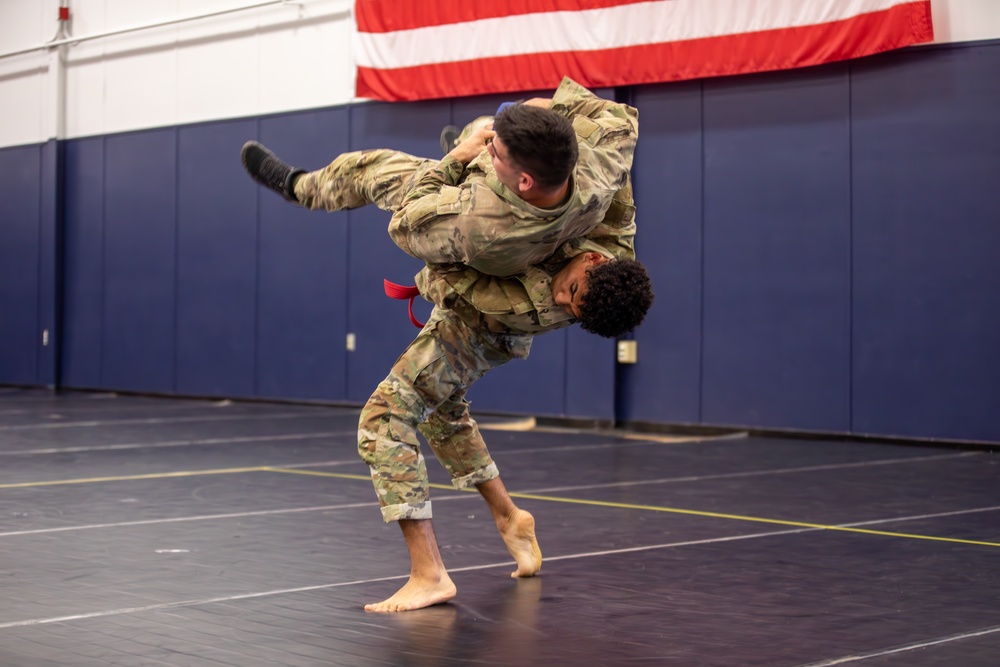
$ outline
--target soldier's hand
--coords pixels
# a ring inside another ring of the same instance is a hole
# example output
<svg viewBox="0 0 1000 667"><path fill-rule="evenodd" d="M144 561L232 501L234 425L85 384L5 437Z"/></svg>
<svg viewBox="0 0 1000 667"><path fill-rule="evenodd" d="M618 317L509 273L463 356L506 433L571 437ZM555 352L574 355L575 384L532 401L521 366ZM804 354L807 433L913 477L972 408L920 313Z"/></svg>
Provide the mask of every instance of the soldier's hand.
<svg viewBox="0 0 1000 667"><path fill-rule="evenodd" d="M485 149L487 144L491 141L495 134L491 129L481 128L448 153L463 164L467 164L474 159Z"/></svg>
<svg viewBox="0 0 1000 667"><path fill-rule="evenodd" d="M534 106L544 108L551 108L552 104L552 98L533 98L523 102L525 105Z"/></svg>

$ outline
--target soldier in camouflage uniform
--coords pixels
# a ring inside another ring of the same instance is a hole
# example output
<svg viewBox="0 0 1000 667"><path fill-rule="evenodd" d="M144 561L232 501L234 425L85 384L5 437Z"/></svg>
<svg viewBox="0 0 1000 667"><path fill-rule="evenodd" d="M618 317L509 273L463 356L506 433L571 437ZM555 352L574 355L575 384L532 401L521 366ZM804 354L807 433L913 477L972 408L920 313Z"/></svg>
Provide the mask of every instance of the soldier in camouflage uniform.
<svg viewBox="0 0 1000 667"><path fill-rule="evenodd" d="M498 119L496 135L488 127L490 119L482 119L468 127L457 147L442 160L427 160L388 150L346 153L322 170L308 173L290 169L282 178L265 181L244 148L244 162L253 177L296 202L313 209L344 210L372 203L393 213L389 235L406 252L427 262L416 281L422 295L435 304L431 317L363 408L359 425L359 452L371 469L384 521L400 521L412 559L411 580L389 600L365 607L374 611L402 611L444 602L456 593L443 565L432 528L427 472L416 434L419 429L457 488L476 487L487 501L506 546L518 564L514 576L533 576L542 564L531 515L517 508L507 493L464 398L468 388L486 372L514 358L527 358L533 335L576 323L591 269L605 263L633 259L634 211L628 174L637 135L637 112L628 106L602 100L566 78L551 101L531 100L530 105L550 108L571 121L580 154L572 173L547 201L510 176L510 162L504 165L503 117Z"/></svg>

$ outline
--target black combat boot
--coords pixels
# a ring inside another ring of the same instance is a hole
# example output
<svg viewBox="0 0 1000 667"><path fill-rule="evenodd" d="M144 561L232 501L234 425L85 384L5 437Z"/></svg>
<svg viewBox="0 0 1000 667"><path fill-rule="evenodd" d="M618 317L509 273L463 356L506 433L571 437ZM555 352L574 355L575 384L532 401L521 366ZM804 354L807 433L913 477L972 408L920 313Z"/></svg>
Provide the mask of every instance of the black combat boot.
<svg viewBox="0 0 1000 667"><path fill-rule="evenodd" d="M440 136L440 144L444 155L446 155L458 145L458 138L461 134L461 130L455 126L451 125L447 125L442 130Z"/></svg>
<svg viewBox="0 0 1000 667"><path fill-rule="evenodd" d="M241 160L247 172L256 182L277 192L287 200L294 203L299 203L294 192L294 184L297 177L305 172L305 170L292 168L268 149L256 141L248 141L241 150Z"/></svg>

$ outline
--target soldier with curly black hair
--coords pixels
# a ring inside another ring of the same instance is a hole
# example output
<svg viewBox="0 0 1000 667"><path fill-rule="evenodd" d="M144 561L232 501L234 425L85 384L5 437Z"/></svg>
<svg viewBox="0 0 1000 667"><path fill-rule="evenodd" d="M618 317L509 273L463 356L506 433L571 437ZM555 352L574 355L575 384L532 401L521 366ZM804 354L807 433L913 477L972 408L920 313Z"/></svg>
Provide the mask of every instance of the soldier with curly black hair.
<svg viewBox="0 0 1000 667"><path fill-rule="evenodd" d="M586 253L571 261L565 270L556 275L552 282L553 295L557 303L565 301L578 320L583 329L603 337L614 338L631 331L641 323L653 300L653 296L650 279L643 265L632 259L610 260L597 253ZM574 290L582 290L578 299Z"/></svg>

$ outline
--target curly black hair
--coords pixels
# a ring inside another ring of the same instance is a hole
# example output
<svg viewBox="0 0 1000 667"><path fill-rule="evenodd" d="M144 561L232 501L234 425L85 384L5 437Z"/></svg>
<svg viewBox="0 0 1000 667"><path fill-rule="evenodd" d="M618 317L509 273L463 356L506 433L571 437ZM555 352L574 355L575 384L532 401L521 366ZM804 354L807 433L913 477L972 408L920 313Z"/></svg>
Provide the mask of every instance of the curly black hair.
<svg viewBox="0 0 1000 667"><path fill-rule="evenodd" d="M516 104L508 107L494 119L494 129L510 152L511 159L522 169L532 175L543 187L551 188L560 186L568 180L578 160L577 136L570 119L553 110L524 104Z"/></svg>
<svg viewBox="0 0 1000 667"><path fill-rule="evenodd" d="M588 287L580 301L580 322L583 329L606 338L614 338L631 331L642 322L654 299L650 278L644 266L636 260L625 259L604 262L588 270Z"/></svg>

